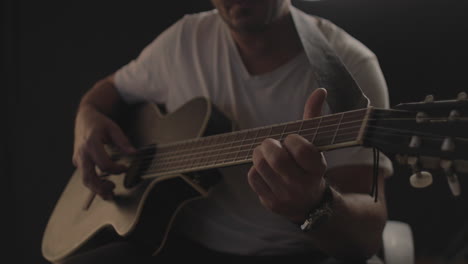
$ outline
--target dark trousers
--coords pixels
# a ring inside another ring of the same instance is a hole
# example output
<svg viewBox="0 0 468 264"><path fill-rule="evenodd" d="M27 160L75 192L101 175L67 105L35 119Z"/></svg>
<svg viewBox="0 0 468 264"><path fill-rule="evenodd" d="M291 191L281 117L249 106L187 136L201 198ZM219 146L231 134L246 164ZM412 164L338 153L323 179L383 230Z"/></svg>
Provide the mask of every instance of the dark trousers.
<svg viewBox="0 0 468 264"><path fill-rule="evenodd" d="M218 252L208 249L196 243L180 238L174 238L169 240L163 250L156 256L151 256L147 251L143 251L134 244L125 241L113 242L74 256L66 260L63 264L103 264L107 263L118 264L130 264L171 263L176 263L177 260L201 261L216 260L220 260L224 263L276 263L281 263L336 264L354 263L358 264L384 264L379 258L374 257L366 261L357 262L343 261L338 261L323 255L312 254L285 256L264 257L248 256L240 256Z"/></svg>

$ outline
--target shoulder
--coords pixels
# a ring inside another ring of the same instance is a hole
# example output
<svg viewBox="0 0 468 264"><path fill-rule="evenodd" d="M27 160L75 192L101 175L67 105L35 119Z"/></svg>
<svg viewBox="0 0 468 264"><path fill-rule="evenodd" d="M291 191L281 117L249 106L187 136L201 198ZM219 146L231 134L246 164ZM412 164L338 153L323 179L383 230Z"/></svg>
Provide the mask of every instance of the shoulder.
<svg viewBox="0 0 468 264"><path fill-rule="evenodd" d="M363 43L329 20L320 17L314 16L317 22L318 27L331 46L347 66L352 67L363 62L376 59L376 55L365 45Z"/></svg>
<svg viewBox="0 0 468 264"><path fill-rule="evenodd" d="M219 23L220 18L215 10L212 10L198 13L187 14L180 18L174 23L154 39L146 48L144 53L155 54L179 54L192 52L192 48L204 40L210 37L209 35L214 33L214 31Z"/></svg>

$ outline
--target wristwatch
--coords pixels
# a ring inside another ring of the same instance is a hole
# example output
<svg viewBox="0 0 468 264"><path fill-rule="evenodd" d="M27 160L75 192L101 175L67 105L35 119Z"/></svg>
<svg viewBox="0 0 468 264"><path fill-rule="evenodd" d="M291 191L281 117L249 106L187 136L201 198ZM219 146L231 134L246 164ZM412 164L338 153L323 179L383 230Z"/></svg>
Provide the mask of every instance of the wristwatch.
<svg viewBox="0 0 468 264"><path fill-rule="evenodd" d="M302 231L306 232L312 230L316 228L327 219L331 216L333 212L332 210L333 194L330 185L326 183L325 191L319 204L308 212L307 217L304 222L300 227Z"/></svg>

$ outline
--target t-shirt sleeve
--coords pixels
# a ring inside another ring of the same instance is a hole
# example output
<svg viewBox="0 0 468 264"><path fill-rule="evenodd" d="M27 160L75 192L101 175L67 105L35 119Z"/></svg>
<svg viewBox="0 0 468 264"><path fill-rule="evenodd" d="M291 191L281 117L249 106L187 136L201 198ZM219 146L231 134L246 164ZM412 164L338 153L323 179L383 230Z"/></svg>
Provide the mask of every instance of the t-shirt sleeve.
<svg viewBox="0 0 468 264"><path fill-rule="evenodd" d="M124 101L130 104L145 101L152 101L158 103L162 103L166 102L168 95L170 70L172 65L170 58L176 50L178 46L178 40L180 39L181 29L184 19L182 18L163 32L147 46L142 51L138 57L116 71L114 79L116 88Z"/></svg>
<svg viewBox="0 0 468 264"><path fill-rule="evenodd" d="M388 108L389 104L387 88L386 83L378 62L376 58L369 58L361 62L350 69L356 81L369 99L370 105L381 108ZM374 162L373 148L356 147L352 147L326 152L325 155L329 169L331 168L350 165L367 165L372 166ZM384 154L380 152L379 159L379 168L385 171L385 175L389 176L393 174L393 166L391 160Z"/></svg>
<svg viewBox="0 0 468 264"><path fill-rule="evenodd" d="M362 44L344 32L337 28L341 34L345 34L345 38L337 37L333 46L338 49L338 53L346 66L356 81L363 92L368 97L371 106L382 108L389 108L389 103L388 88L383 74L376 56ZM374 162L373 148L355 147L341 149L330 151L325 153L329 168L351 165L367 165L372 166ZM379 160L379 168L384 170L386 175L389 176L393 174L393 165L390 159L380 151Z"/></svg>

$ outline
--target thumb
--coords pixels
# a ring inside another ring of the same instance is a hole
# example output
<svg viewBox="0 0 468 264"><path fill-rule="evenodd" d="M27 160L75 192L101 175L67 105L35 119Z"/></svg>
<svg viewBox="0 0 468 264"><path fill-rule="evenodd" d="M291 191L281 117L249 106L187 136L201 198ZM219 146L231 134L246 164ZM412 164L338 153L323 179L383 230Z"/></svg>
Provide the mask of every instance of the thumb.
<svg viewBox="0 0 468 264"><path fill-rule="evenodd" d="M326 89L322 88L317 88L319 89L314 90L307 100L304 108L303 119L308 119L320 116L322 113L322 108L324 104L325 100L327 96L327 92Z"/></svg>

